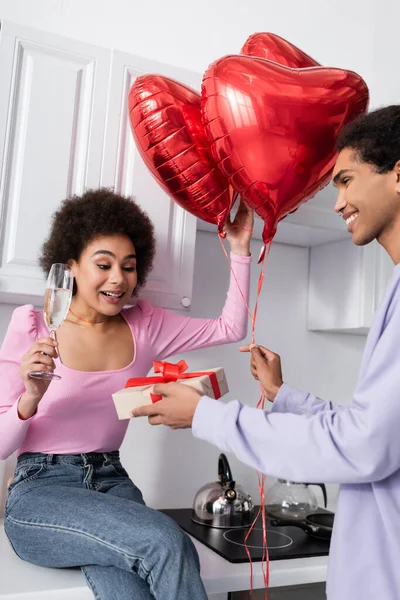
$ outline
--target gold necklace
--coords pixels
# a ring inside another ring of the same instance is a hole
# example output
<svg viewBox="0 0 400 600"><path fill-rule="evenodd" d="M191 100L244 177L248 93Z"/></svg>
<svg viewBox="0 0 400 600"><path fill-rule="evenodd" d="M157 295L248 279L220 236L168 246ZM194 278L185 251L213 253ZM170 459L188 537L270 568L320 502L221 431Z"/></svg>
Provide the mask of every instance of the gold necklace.
<svg viewBox="0 0 400 600"><path fill-rule="evenodd" d="M101 323L105 322L109 320L109 318L102 320L89 320L82 318L77 315L69 308L69 312L70 312L78 319L85 322L90 323L96 324L97 323Z"/></svg>

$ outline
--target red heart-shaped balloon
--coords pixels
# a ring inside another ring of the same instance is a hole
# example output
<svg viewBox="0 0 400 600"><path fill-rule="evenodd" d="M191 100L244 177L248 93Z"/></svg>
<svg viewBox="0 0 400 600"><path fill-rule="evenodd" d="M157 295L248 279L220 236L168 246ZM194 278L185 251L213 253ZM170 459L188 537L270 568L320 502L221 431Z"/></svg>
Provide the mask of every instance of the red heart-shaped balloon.
<svg viewBox="0 0 400 600"><path fill-rule="evenodd" d="M227 181L217 167L211 155L201 119L201 97L194 90L178 82L159 75L145 75L137 78L131 88L129 96L129 111L131 127L138 150L146 165L165 191L183 208L199 218L218 225L220 233L231 206L231 193Z"/></svg>
<svg viewBox="0 0 400 600"><path fill-rule="evenodd" d="M242 47L241 53L249 56L263 58L291 68L305 68L315 66L320 66L320 64L294 45L280 36L267 32L257 33L250 36Z"/></svg>
<svg viewBox="0 0 400 600"><path fill-rule="evenodd" d="M241 55L224 57L213 63L205 73L202 86L202 114L213 157L231 185L265 222L263 239L266 244L273 239L278 221L297 208L327 183L334 165L336 155L335 140L341 127L368 108L368 89L364 81L355 73L335 68L316 67L304 69L289 68L270 61Z"/></svg>

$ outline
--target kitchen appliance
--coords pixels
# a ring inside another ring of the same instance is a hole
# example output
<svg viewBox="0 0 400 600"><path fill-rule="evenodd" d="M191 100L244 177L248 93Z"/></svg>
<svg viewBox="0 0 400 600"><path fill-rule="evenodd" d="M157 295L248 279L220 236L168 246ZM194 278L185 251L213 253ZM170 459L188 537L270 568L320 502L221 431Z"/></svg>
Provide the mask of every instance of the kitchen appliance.
<svg viewBox="0 0 400 600"><path fill-rule="evenodd" d="M286 525L299 527L308 533L309 535L320 538L330 539L332 534L334 518L334 513L326 513L318 512L307 516L304 520L300 521L277 519L271 519L271 525L281 527Z"/></svg>
<svg viewBox="0 0 400 600"><path fill-rule="evenodd" d="M314 485L320 487L322 491L324 499L324 506L326 509L327 503L327 494L325 484L321 483L309 484L311 483L298 483L282 479L278 479L276 483L269 489L266 495L266 509L269 516L279 519L305 522L307 516L318 511L318 503L316 498L309 486Z"/></svg>
<svg viewBox="0 0 400 600"><path fill-rule="evenodd" d="M253 502L249 494L246 493L242 487L233 480L229 463L225 454L220 454L218 461L218 481L212 482L205 485L197 492L193 503L192 520L197 524L214 528L230 529L243 527L251 524L254 518Z"/></svg>
<svg viewBox="0 0 400 600"><path fill-rule="evenodd" d="M245 540L250 527L225 529L205 526L194 522L192 518L192 509L188 508L184 509L166 509L162 511L176 521L184 531L227 560L232 563L244 563L249 562L245 544ZM271 520L267 515L266 523L268 528L266 536L269 556L270 561L323 556L329 555L330 540L326 538L315 537L310 535L299 527L297 522L293 522L289 525L272 525ZM262 519L260 514L246 542L247 548L253 562L261 561L263 557L263 534ZM254 519L258 512L259 506L254 506ZM332 514L320 508L320 512L328 514L332 519Z"/></svg>

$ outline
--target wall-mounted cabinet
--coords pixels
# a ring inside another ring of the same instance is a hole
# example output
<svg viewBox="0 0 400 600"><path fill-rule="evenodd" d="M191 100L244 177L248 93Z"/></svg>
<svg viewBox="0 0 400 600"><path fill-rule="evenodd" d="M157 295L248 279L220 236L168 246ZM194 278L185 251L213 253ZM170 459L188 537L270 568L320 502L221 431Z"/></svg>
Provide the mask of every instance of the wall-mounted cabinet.
<svg viewBox="0 0 400 600"><path fill-rule="evenodd" d="M2 85L0 100L0 145L1 175L0 188L1 220L0 301L18 304L28 302L41 306L44 287L43 276L37 262L40 246L48 234L51 216L65 197L83 193L85 189L102 186L113 187L117 192L134 197L149 214L155 225L157 240L157 254L154 268L143 295L154 303L170 308L181 309L190 305L192 289L196 219L175 204L153 179L137 152L129 126L127 111L128 92L136 76L154 72L184 81L194 86L198 84L198 75L183 70L21 26L3 22L1 26L0 51L0 74Z"/></svg>
<svg viewBox="0 0 400 600"><path fill-rule="evenodd" d="M375 313L382 298L393 270L393 264L386 252L377 242L361 247L356 247L350 239L310 248L310 257L309 288L308 309L308 329L315 331L331 331L364 334L368 333Z"/></svg>

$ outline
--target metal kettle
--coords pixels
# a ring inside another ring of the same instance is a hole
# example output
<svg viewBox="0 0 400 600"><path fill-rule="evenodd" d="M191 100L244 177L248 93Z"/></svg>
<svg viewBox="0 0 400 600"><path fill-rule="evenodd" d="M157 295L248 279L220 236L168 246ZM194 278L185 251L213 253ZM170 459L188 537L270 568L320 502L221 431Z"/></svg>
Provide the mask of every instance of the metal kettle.
<svg viewBox="0 0 400 600"><path fill-rule="evenodd" d="M192 520L196 523L216 528L226 528L226 529L243 527L251 524L253 520L253 503L250 495L245 492L242 487L233 480L231 471L228 460L224 454L220 454L218 462L218 481L204 485L196 494L193 505Z"/></svg>

